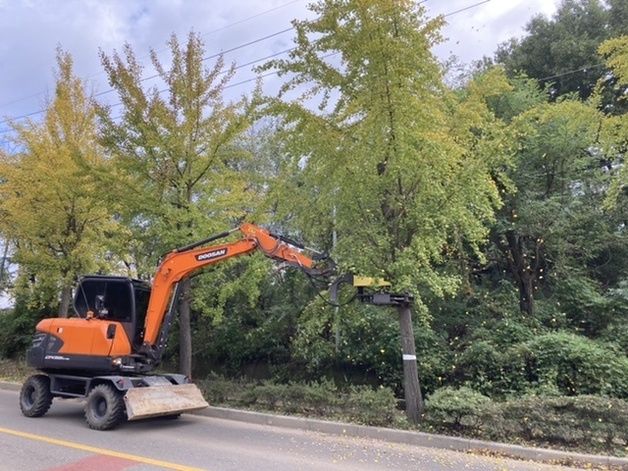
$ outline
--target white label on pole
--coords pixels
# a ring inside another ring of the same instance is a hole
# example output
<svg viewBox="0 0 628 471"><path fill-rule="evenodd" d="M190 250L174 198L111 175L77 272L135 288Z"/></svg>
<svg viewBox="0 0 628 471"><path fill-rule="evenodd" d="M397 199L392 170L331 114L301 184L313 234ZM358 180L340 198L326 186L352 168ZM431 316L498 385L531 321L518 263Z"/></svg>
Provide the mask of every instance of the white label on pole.
<svg viewBox="0 0 628 471"><path fill-rule="evenodd" d="M416 361L416 355L404 354L403 355L403 360L406 361Z"/></svg>

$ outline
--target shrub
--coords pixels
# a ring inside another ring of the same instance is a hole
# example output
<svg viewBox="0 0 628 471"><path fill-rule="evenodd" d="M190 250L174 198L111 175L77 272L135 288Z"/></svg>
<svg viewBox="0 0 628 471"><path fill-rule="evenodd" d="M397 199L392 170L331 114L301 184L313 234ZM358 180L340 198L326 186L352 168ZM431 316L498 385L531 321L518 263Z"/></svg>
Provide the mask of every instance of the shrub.
<svg viewBox="0 0 628 471"><path fill-rule="evenodd" d="M386 426L390 426L395 420L397 413L396 409L397 401L391 389L386 387L374 389L367 386L354 386L350 389L348 394L342 397L342 411L350 420L367 425Z"/></svg>
<svg viewBox="0 0 628 471"><path fill-rule="evenodd" d="M211 376L204 380L197 381L197 384L203 393L208 402L212 405L224 405L236 402L241 393L246 387L244 384L233 380L228 380L219 376Z"/></svg>
<svg viewBox="0 0 628 471"><path fill-rule="evenodd" d="M503 398L513 394L541 393L555 395L577 395L596 394L624 398L628 397L628 357L614 344L605 345L585 337L566 332L549 332L507 348L501 348L491 341L481 340L472 343L459 357L457 363L457 377L467 385L486 395Z"/></svg>
<svg viewBox="0 0 628 471"><path fill-rule="evenodd" d="M620 352L584 337L565 332L556 332L543 335L523 344L523 353L526 363L526 372L530 381L541 386L550 381L562 395L579 395L594 394L607 395L622 398L628 397L628 358Z"/></svg>
<svg viewBox="0 0 628 471"><path fill-rule="evenodd" d="M520 399L513 399L499 405L500 427L493 427L488 437L502 440L514 436L543 445L547 444L573 448L610 451L625 448L628 443L628 402L620 399L586 395L570 397L544 397L531 396Z"/></svg>
<svg viewBox="0 0 628 471"><path fill-rule="evenodd" d="M0 318L3 327L0 331L0 357L5 358L16 358L24 355L32 340L36 325L45 313L45 311L29 308L23 303L18 303L13 311L3 312Z"/></svg>
<svg viewBox="0 0 628 471"><path fill-rule="evenodd" d="M219 377L212 377L200 382L199 385L208 401L213 404L226 404L234 406L241 406L283 413L298 414L309 416L342 419L369 425L391 425L396 415L396 400L391 389L387 388L374 389L367 386L354 386L346 391L340 391L333 382L325 380L318 382L306 383L294 382L283 384L267 381L260 383L251 383L230 381Z"/></svg>
<svg viewBox="0 0 628 471"><path fill-rule="evenodd" d="M426 404L425 425L431 429L446 433L461 434L478 438L508 442L521 441L542 446L555 446L592 452L605 452L619 454L624 454L628 443L628 402L621 399L587 395L550 397L532 396L513 398L503 402L493 402L487 397L469 388L464 387L457 389L447 387L438 390L428 398Z"/></svg>
<svg viewBox="0 0 628 471"><path fill-rule="evenodd" d="M425 420L427 424L439 430L452 430L456 432L472 431L477 433L487 421L492 413L492 402L488 397L467 387L454 388L450 387L444 387L433 393L426 402L426 411Z"/></svg>

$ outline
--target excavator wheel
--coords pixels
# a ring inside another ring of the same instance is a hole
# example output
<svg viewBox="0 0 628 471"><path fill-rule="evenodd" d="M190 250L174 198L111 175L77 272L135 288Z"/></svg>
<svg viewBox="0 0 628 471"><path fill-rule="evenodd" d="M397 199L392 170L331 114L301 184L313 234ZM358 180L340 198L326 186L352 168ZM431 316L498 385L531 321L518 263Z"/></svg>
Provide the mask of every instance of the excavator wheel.
<svg viewBox="0 0 628 471"><path fill-rule="evenodd" d="M99 384L92 389L88 394L85 408L85 418L88 425L91 429L98 430L109 430L114 428L122 422L126 420L126 415L123 395L116 388L109 384Z"/></svg>
<svg viewBox="0 0 628 471"><path fill-rule="evenodd" d="M40 417L46 414L50 407L53 399L50 389L50 381L48 377L44 375L31 375L24 383L20 392L20 407L23 415L27 417Z"/></svg>

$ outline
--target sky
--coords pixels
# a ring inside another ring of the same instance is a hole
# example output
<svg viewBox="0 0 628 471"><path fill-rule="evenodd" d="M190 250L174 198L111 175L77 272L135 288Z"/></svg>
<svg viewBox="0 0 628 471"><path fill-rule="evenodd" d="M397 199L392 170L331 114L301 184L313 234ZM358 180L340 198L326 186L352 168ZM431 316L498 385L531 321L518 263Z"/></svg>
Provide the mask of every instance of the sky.
<svg viewBox="0 0 628 471"><path fill-rule="evenodd" d="M7 126L5 119L34 113L42 109L54 86L55 49L59 45L73 55L76 73L86 80L96 93L110 89L98 57L99 48L109 54L128 41L141 59L147 61L148 51L152 47L165 56L167 40L173 32L183 39L192 29L203 36L208 54L227 50L289 28L291 19L312 17L307 0L194 0L0 0L0 114L0 139ZM493 53L498 44L514 36L521 36L528 21L535 14L552 15L559 0L426 0L422 2L429 16L451 13L469 7L465 10L447 16L443 36L447 39L433 50L442 61L454 54L465 64ZM226 61L244 64L290 48L292 44L293 31L288 31L225 54ZM256 77L250 67L241 67L232 84ZM236 96L252 88L253 81L231 87L231 93ZM269 76L265 81L265 90L270 93L276 90L280 80ZM115 100L114 93L103 95L103 100ZM147 63L146 76L153 72ZM32 114L33 120L41 115Z"/></svg>
<svg viewBox="0 0 628 471"><path fill-rule="evenodd" d="M184 39L191 30L202 35L208 56L225 50L225 61L245 64L278 53L292 47L293 31L286 31L292 19L313 18L307 7L309 0L0 0L0 147L9 148L7 119L41 119L41 111L54 88L55 49L60 46L73 56L76 73L85 80L94 93L105 92L101 99L111 104L116 102L115 93L105 93L110 89L98 56L99 48L108 54L128 43L132 46L138 57L147 64L145 75L151 75L153 70L148 61L149 49L153 48L167 61L166 41L173 33ZM536 14L552 16L560 0L423 0L428 17L445 14L447 23L442 32L445 41L434 48L434 54L444 61L455 55L461 63L466 63L492 55L498 44L512 37L522 36L527 22ZM243 66L237 71L228 92L232 99L252 89L256 75L249 66ZM271 76L264 79L264 92L274 94L281 83L279 78ZM0 297L0 308L8 302ZM146 85L154 85L147 79Z"/></svg>

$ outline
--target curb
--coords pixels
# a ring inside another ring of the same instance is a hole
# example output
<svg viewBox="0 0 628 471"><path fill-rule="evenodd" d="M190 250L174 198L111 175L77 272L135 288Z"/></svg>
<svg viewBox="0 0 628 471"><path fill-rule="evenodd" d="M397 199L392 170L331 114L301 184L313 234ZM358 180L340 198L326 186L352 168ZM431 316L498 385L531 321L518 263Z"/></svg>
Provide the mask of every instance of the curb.
<svg viewBox="0 0 628 471"><path fill-rule="evenodd" d="M14 391L20 391L21 387L21 383L10 382L0 381L0 389Z"/></svg>
<svg viewBox="0 0 628 471"><path fill-rule="evenodd" d="M194 414L206 417L300 430L310 431L341 436L376 439L388 442L465 452L490 452L509 457L542 462L554 462L585 465L609 466L628 470L628 458L623 458L600 455L595 455L539 448L441 435L369 426L299 417L278 415L212 406ZM20 391L21 383L0 381L0 390Z"/></svg>
<svg viewBox="0 0 628 471"><path fill-rule="evenodd" d="M212 407L195 413L202 416L264 425L270 425L279 427L317 432L335 435L383 440L388 442L465 452L486 451L510 457L542 462L563 462L573 464L611 466L623 469L628 469L628 458L623 458L600 455L595 455L531 447L455 437L418 432L384 428L290 416L286 416L217 407Z"/></svg>

